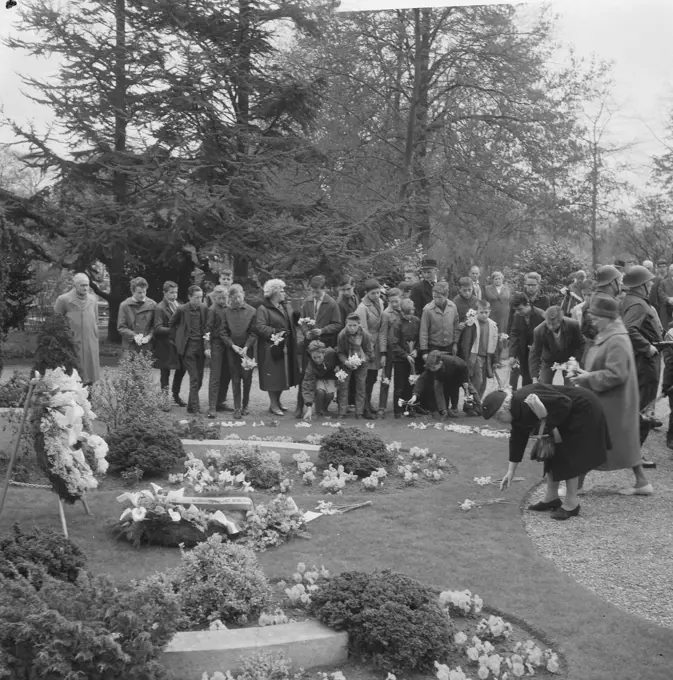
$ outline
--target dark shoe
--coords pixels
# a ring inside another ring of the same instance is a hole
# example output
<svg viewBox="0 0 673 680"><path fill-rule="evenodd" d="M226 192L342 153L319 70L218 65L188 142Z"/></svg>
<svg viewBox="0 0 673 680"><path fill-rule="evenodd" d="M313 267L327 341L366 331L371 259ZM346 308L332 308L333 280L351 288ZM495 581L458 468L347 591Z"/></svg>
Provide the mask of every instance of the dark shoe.
<svg viewBox="0 0 673 680"><path fill-rule="evenodd" d="M561 507L553 511L550 515L552 519L562 521L569 519L569 518L579 516L580 507L579 503L574 510L569 511Z"/></svg>
<svg viewBox="0 0 673 680"><path fill-rule="evenodd" d="M457 409L452 409L454 408L448 410L448 417L453 418L458 418L459 416Z"/></svg>
<svg viewBox="0 0 673 680"><path fill-rule="evenodd" d="M234 412L234 419L240 420L242 417L242 415L241 410L237 409L235 409Z"/></svg>
<svg viewBox="0 0 673 680"><path fill-rule="evenodd" d="M201 414L200 413L200 409L193 409L189 407L187 409L187 413L197 415Z"/></svg>
<svg viewBox="0 0 673 680"><path fill-rule="evenodd" d="M234 409L233 409L226 404L227 403L221 402L223 403L218 404L216 408L216 411L221 412L233 412Z"/></svg>
<svg viewBox="0 0 673 680"><path fill-rule="evenodd" d="M302 409L296 409L294 413L294 418L298 420L300 420L303 418L303 414Z"/></svg>
<svg viewBox="0 0 673 680"><path fill-rule="evenodd" d="M368 411L363 414L363 417L368 420L374 420L375 418L374 414L370 411Z"/></svg>
<svg viewBox="0 0 673 680"><path fill-rule="evenodd" d="M247 406L243 406L243 407L241 410L241 414L243 417L247 417L249 415L249 411Z"/></svg>
<svg viewBox="0 0 673 680"><path fill-rule="evenodd" d="M269 408L269 413L270 413L277 416L284 416L284 412L281 410L277 408L272 408Z"/></svg>
<svg viewBox="0 0 673 680"><path fill-rule="evenodd" d="M211 411L210 410L207 414L207 418L210 419L215 419L216 417L216 415Z"/></svg>
<svg viewBox="0 0 673 680"><path fill-rule="evenodd" d="M187 406L187 403L181 399L179 395L173 395L173 399L174 403L180 407L184 407Z"/></svg>
<svg viewBox="0 0 673 680"><path fill-rule="evenodd" d="M642 466L645 468L651 469L655 469L657 466L656 462L642 458Z"/></svg>
<svg viewBox="0 0 673 680"><path fill-rule="evenodd" d="M535 511L540 511L556 510L562 507L562 502L560 498L557 498L552 501L548 502L541 501L534 504L528 506L528 510Z"/></svg>

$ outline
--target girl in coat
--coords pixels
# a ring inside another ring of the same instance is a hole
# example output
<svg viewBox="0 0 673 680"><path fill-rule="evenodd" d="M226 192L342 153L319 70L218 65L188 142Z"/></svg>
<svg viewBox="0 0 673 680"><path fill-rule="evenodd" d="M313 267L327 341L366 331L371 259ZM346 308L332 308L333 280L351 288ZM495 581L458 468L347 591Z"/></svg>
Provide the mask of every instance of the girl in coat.
<svg viewBox="0 0 673 680"><path fill-rule="evenodd" d="M512 424L509 445L509 467L501 483L501 490L509 486L522 459L531 434L537 434L542 418L546 421L544 433L555 435L556 444L554 457L543 466L547 484L545 499L528 507L534 511L552 511L552 519L566 520L579 514L580 506L577 494L579 477L605 463L610 442L606 420L600 400L592 392L580 387L553 386L539 383L523 387L512 395L500 390L491 393L485 397L482 407L483 418L488 419L494 416L502 423ZM566 481L566 498L561 502L558 491L560 481Z"/></svg>
<svg viewBox="0 0 673 680"><path fill-rule="evenodd" d="M255 333L259 336L258 353L258 366L260 389L269 393L270 405L269 412L277 416L283 416L287 408L283 407L280 401L282 392L299 383L300 373L297 351L296 332L296 314L286 301L285 284L281 279L270 279L264 286L264 300L257 310Z"/></svg>
<svg viewBox="0 0 673 680"><path fill-rule="evenodd" d="M615 470L631 468L635 476L635 485L619 491L624 495L651 495L653 490L644 473L640 448L639 425L639 401L638 382L633 351L627 330L620 318L617 300L606 296L594 296L588 314L591 322L597 331L593 346L589 349L586 358L586 370L580 370L579 374L571 379L572 384L587 388L596 394L601 402L607 421L612 447L608 452L606 463L599 470ZM579 479L582 488L583 478Z"/></svg>

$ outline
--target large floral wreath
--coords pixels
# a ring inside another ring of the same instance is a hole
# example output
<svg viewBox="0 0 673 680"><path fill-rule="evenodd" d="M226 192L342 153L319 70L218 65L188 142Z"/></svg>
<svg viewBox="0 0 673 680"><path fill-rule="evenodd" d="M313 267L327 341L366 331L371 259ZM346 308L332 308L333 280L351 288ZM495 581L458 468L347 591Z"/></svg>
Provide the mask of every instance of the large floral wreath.
<svg viewBox="0 0 673 680"><path fill-rule="evenodd" d="M88 397L88 393L75 369L69 376L63 368L47 369L43 377L36 373L34 424L34 439L38 462L45 471L54 491L63 500L71 504L81 499L82 495L88 491L97 488L98 482L95 475L105 473L109 465L105 457L108 451L107 443L99 436L91 432L92 422L96 417L91 408Z"/></svg>

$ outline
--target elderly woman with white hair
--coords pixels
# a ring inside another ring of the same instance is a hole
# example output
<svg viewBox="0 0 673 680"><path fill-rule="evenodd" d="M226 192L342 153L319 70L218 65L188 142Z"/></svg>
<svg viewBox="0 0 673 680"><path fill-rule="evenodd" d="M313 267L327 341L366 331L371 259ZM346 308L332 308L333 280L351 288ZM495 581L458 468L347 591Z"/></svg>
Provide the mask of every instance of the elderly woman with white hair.
<svg viewBox="0 0 673 680"><path fill-rule="evenodd" d="M523 387L512 395L503 391L495 391L486 396L482 405L482 413L485 420L495 416L501 423L512 424L509 442L509 467L501 483L501 489L509 486L522 459L531 435L545 434L552 435L554 442L554 455L543 464L546 477L546 492L543 500L528 507L530 511L552 511L552 519L566 520L579 514L580 507L577 494L579 477L605 463L610 443L606 419L599 398L589 390L579 387L554 386L538 383ZM566 495L562 501L558 494L560 481L566 481Z"/></svg>
<svg viewBox="0 0 673 680"><path fill-rule="evenodd" d="M258 355L258 365L260 389L269 393L270 405L269 412L277 416L283 416L287 408L283 407L280 400L283 391L299 384L300 378L299 358L297 350L296 327L297 315L286 300L285 283L279 279L271 279L265 283L263 291L264 298L257 310L255 332L259 336Z"/></svg>

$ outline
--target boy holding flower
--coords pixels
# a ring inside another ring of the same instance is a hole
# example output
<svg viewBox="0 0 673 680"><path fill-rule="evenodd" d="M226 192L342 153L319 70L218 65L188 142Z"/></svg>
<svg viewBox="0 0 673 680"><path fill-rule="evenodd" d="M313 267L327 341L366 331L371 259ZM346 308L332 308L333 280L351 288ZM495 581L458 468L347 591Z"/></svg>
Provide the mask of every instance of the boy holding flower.
<svg viewBox="0 0 673 680"><path fill-rule="evenodd" d="M310 422L313 412L319 417L325 414L337 391L337 379L335 373L339 366L339 361L335 350L329 347L319 340L311 340L308 349L308 361L304 374L301 389L306 410L304 414L304 419Z"/></svg>
<svg viewBox="0 0 673 680"><path fill-rule="evenodd" d="M337 340L337 355L342 369L346 374L341 386L339 397L339 419L346 418L347 406L345 396L348 392L348 385L351 380L355 381L355 416L357 420L363 417L365 406L365 397L368 363L374 361L374 351L372 339L369 333L362 328L358 314L351 314L347 317L345 327L339 334Z"/></svg>

